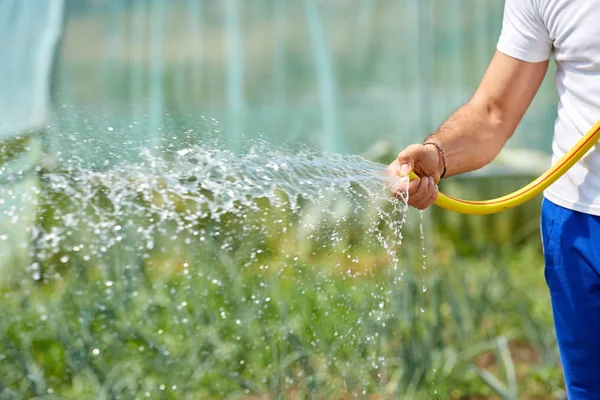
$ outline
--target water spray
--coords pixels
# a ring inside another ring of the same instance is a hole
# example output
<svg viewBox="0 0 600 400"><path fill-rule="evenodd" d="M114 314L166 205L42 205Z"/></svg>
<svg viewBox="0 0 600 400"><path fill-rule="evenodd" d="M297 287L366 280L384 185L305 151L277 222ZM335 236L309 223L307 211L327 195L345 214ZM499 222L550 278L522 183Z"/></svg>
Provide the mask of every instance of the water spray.
<svg viewBox="0 0 600 400"><path fill-rule="evenodd" d="M597 143L600 138L600 120L576 143L577 144L550 168L539 177L524 187L508 195L494 199L482 201L471 201L459 199L440 192L434 204L447 210L464 214L479 215L498 213L518 206L530 200L539 194L553 183L565 173L576 163ZM410 180L420 178L411 171Z"/></svg>

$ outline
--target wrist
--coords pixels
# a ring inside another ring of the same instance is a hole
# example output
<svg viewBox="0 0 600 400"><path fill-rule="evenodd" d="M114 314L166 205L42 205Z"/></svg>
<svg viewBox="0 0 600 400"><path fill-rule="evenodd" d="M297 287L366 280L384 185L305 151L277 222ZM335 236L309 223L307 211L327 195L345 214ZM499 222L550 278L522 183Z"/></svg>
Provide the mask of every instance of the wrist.
<svg viewBox="0 0 600 400"><path fill-rule="evenodd" d="M438 171L440 171L440 175L439 179L441 180L446 175L447 169L447 162L445 152L443 147L436 141L431 140L423 143L424 146L430 146L433 148L435 148L438 156Z"/></svg>

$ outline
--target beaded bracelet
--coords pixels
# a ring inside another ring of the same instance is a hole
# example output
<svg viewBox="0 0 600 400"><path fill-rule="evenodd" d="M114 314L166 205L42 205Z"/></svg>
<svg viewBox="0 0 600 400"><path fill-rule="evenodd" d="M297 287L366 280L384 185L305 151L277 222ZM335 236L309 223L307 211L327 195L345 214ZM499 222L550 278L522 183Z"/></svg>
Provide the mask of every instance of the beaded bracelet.
<svg viewBox="0 0 600 400"><path fill-rule="evenodd" d="M444 150L440 144L433 142L426 142L422 144L425 145L431 145L435 146L438 150L441 156L443 163L443 171L440 177L440 180L445 176L447 168L446 158Z"/></svg>

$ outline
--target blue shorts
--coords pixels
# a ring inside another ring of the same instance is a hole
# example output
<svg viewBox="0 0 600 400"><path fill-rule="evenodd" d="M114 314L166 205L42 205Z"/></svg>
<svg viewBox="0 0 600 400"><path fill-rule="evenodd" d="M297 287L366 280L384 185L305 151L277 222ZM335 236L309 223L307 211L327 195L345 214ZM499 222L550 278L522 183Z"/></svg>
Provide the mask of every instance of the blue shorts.
<svg viewBox="0 0 600 400"><path fill-rule="evenodd" d="M600 399L600 217L565 209L544 198L542 208L541 226L545 263L545 277L550 291L556 332L563 371L567 388L568 400L593 399Z"/></svg>

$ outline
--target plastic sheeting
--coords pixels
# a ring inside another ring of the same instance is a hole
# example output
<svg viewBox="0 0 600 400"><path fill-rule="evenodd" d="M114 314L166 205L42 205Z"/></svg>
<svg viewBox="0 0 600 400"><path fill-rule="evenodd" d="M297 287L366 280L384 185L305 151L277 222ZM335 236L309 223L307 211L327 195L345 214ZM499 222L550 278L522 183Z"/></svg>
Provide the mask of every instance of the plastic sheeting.
<svg viewBox="0 0 600 400"><path fill-rule="evenodd" d="M234 146L241 144L244 136L262 135L272 142L303 142L331 152L362 153L382 139L400 146L420 140L472 95L494 51L501 27L503 0L73 0L66 0L66 22L57 64L53 126L60 132L85 129L100 140L107 139L107 127L125 127L139 121L137 134L158 144L166 132L190 128L201 115L218 120L228 141ZM58 0L1 0L0 25L3 46L0 70L0 135L41 125L45 115L51 50L60 24ZM509 146L549 151L556 109L556 94L551 82L545 84ZM64 147L64 137L54 136L54 148Z"/></svg>
<svg viewBox="0 0 600 400"><path fill-rule="evenodd" d="M0 139L39 129L46 123L49 109L50 75L57 43L62 28L63 0L0 0Z"/></svg>

